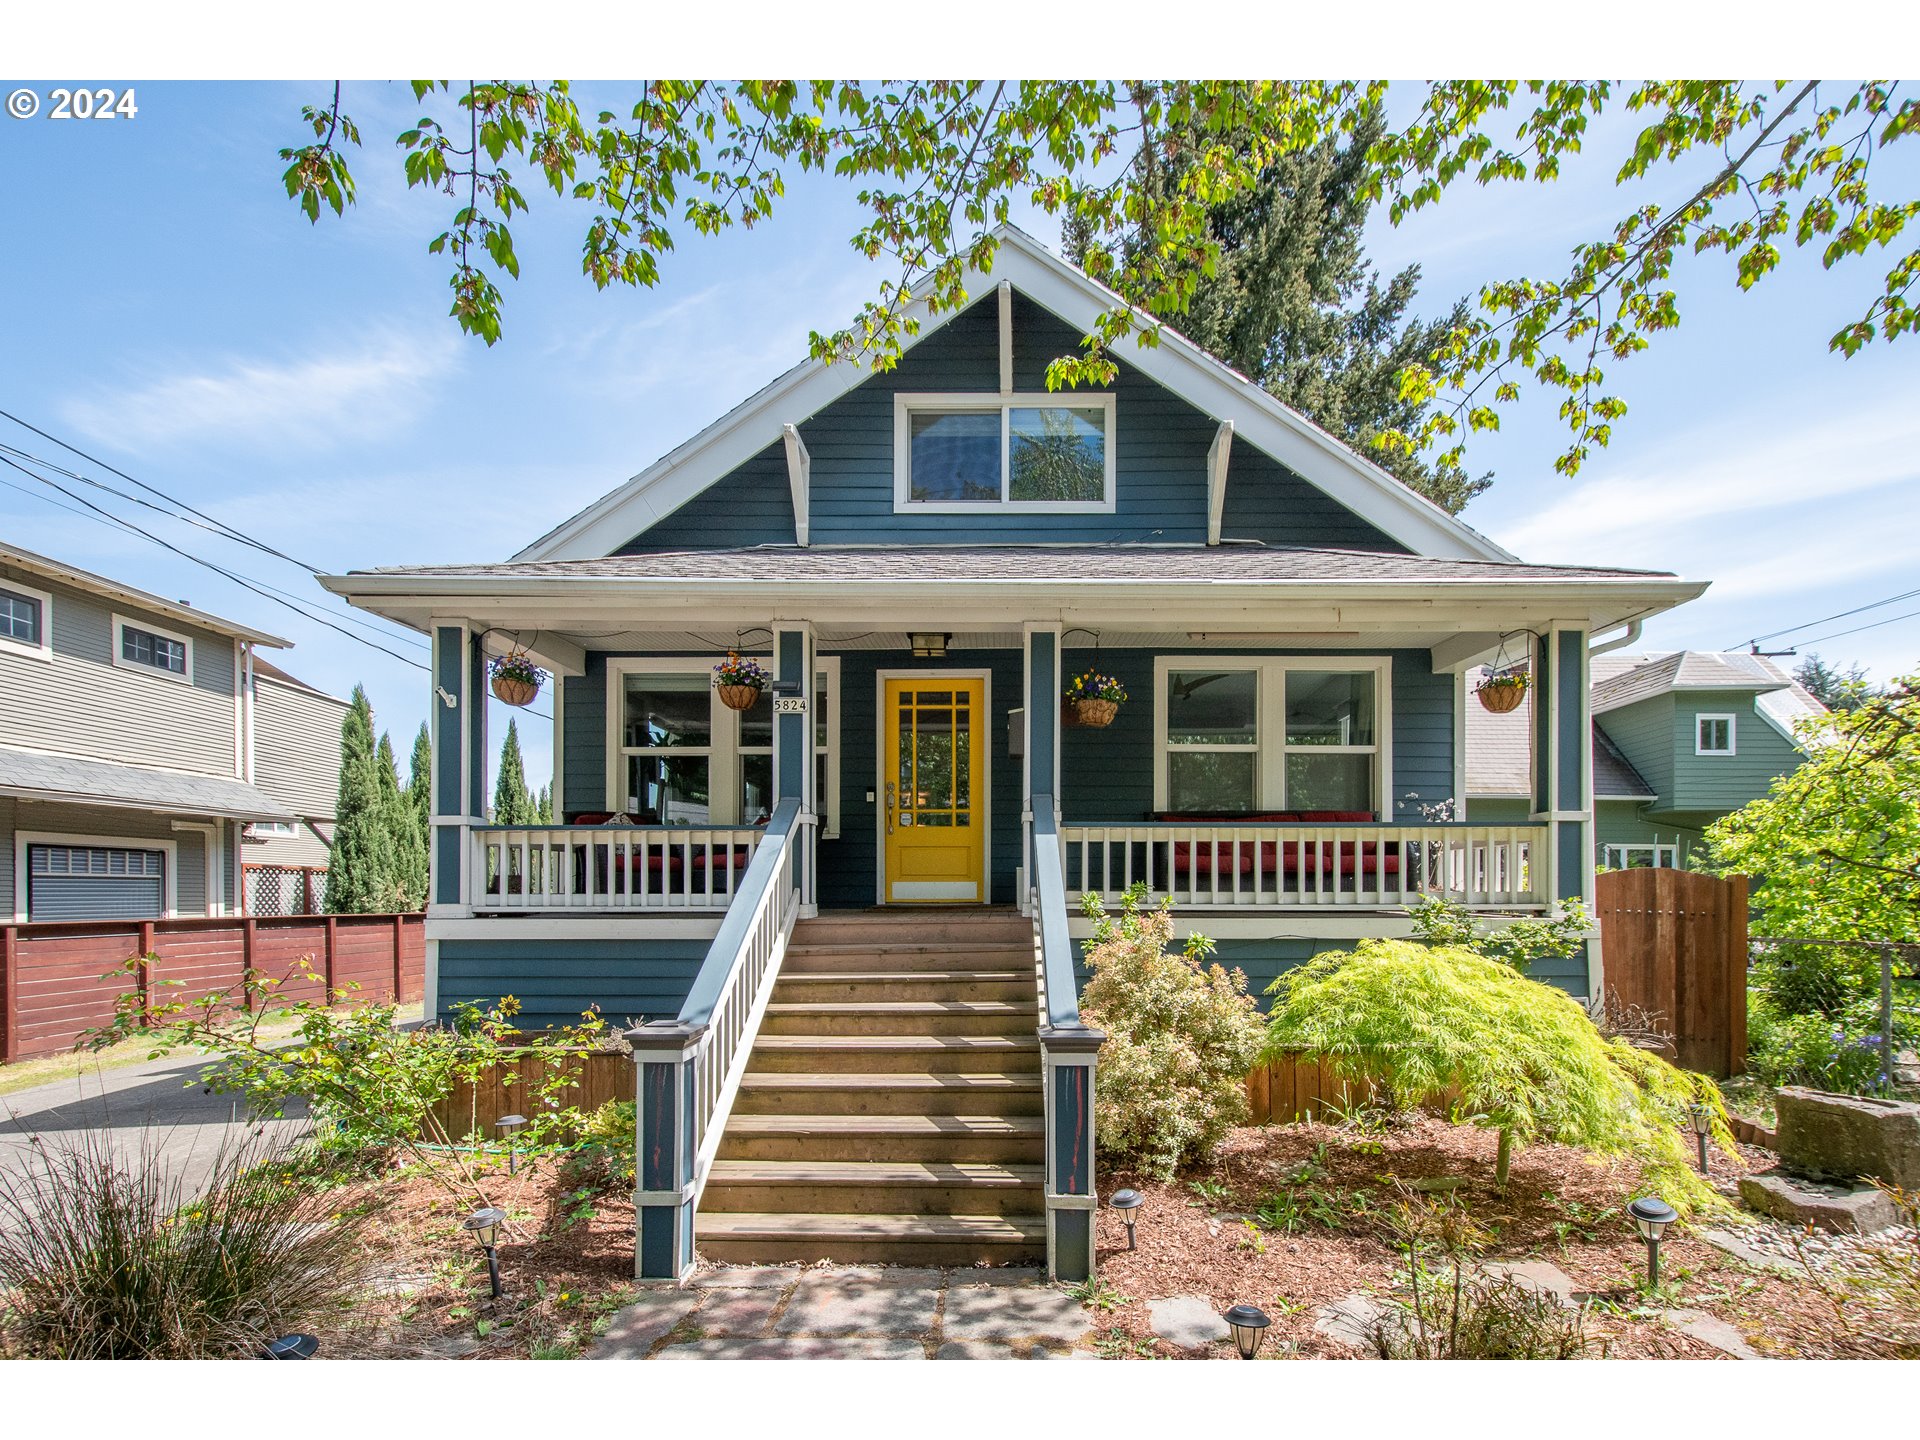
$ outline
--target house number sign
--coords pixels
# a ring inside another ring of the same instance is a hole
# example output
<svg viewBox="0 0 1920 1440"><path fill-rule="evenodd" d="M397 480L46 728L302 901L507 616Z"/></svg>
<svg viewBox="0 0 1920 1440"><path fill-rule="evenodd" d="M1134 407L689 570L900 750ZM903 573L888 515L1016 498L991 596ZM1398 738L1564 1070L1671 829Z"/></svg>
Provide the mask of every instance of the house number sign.
<svg viewBox="0 0 1920 1440"><path fill-rule="evenodd" d="M807 710L807 698L803 695L796 696L775 696L774 701L774 711L775 715L786 714L805 714Z"/></svg>

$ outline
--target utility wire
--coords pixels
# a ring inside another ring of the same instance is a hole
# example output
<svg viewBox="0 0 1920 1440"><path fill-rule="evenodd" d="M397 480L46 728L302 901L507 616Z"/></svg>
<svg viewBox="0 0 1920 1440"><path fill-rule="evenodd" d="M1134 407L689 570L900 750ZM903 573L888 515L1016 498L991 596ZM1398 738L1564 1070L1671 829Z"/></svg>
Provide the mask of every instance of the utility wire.
<svg viewBox="0 0 1920 1440"><path fill-rule="evenodd" d="M114 524L157 545L313 622L325 626L350 639L423 671L431 667L418 660L400 653L345 628L323 614L314 612L302 604L279 596L258 582L190 552L106 510L45 476L39 475L0 453L0 462L59 492Z"/></svg>
<svg viewBox="0 0 1920 1440"><path fill-rule="evenodd" d="M1920 611L1914 611L1819 637L1799 643L1812 645L1892 624L1898 621L1920 617Z"/></svg>
<svg viewBox="0 0 1920 1440"><path fill-rule="evenodd" d="M1862 613L1920 596L1920 589L1914 589L1809 622L1753 637L1744 643L1752 645ZM1815 639L1795 643L1809 645L1821 642ZM1727 648L1732 649L1739 648L1737 644ZM1848 631L1840 633L1847 634L1856 632Z"/></svg>
<svg viewBox="0 0 1920 1440"><path fill-rule="evenodd" d="M280 554L271 547L229 527L221 528L200 522L188 514L172 510L53 463L12 446L0 442L0 457L9 456L136 504L154 512L196 527L221 538L243 543L270 555ZM366 618L331 611L337 618L360 627L384 639L403 642L423 649L430 649L429 643L417 636L388 629ZM256 583L289 600L307 604L316 603L258 579ZM297 561L288 561L317 578L320 572Z"/></svg>

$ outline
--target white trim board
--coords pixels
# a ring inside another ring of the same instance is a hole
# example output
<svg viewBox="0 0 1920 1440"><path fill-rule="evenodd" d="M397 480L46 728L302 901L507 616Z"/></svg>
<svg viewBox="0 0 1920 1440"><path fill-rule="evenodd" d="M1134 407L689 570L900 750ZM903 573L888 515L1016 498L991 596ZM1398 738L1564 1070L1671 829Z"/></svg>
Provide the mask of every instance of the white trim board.
<svg viewBox="0 0 1920 1440"><path fill-rule="evenodd" d="M1516 557L1408 488L1173 330L1161 328L1156 346L1135 345L1122 356L1126 363L1220 421L1232 420L1236 434L1417 554L1508 561ZM786 424L800 424L871 377L871 371L858 363L809 360L791 369L723 417L515 555L521 561L597 558L612 552L781 439ZM999 226L995 259L989 273L969 272L969 295L983 295L1003 281L1084 334L1120 302L1118 296L1056 256L1037 240L1010 226ZM931 314L924 293L907 306L906 316L918 325L917 344L944 327L960 310Z"/></svg>

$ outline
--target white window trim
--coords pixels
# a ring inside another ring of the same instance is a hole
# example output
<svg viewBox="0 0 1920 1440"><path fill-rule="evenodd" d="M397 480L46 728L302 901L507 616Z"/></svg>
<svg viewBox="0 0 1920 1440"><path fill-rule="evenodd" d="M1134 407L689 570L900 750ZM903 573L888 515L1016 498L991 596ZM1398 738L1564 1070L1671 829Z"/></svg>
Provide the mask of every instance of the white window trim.
<svg viewBox="0 0 1920 1440"><path fill-rule="evenodd" d="M155 676L173 683L194 684L195 649L192 637L162 627L144 619L113 614L111 661L114 666L140 674ZM123 634L129 628L179 642L185 649L185 668L184 673L125 659L123 655Z"/></svg>
<svg viewBox="0 0 1920 1440"><path fill-rule="evenodd" d="M1732 713L1700 713L1695 715L1695 755L1712 757L1733 756L1737 753L1737 716ZM1728 743L1725 749L1705 748L1703 744L1703 729L1706 722L1722 721L1726 722Z"/></svg>
<svg viewBox="0 0 1920 1440"><path fill-rule="evenodd" d="M896 513L975 514L1004 512L1082 514L1114 513L1117 503L1117 412L1114 392L1031 392L1006 394L977 392L915 393L897 392L894 397L894 508ZM1010 480L1008 411L1015 408L1050 408L1101 409L1104 413L1105 443L1104 497L1099 501L1014 501L1007 497ZM996 501L913 501L910 497L911 442L910 415L919 410L975 410L1001 413L1001 498Z"/></svg>
<svg viewBox="0 0 1920 1440"><path fill-rule="evenodd" d="M297 834L296 828L293 824L286 822L254 821L247 826L248 838L291 838Z"/></svg>
<svg viewBox="0 0 1920 1440"><path fill-rule="evenodd" d="M605 748L606 765L605 796L608 809L616 814L625 808L626 760L632 755L652 753L654 747L626 747L623 742L624 678L636 674L704 674L711 678L714 660L708 656L622 657L607 661ZM739 715L720 702L716 685L709 685L711 743L706 747L683 747L678 754L705 754L710 760L709 783L710 809L732 814L737 811L740 775ZM817 656L815 674L825 674L828 699L828 775L831 794L814 799L821 819L820 839L839 837L840 713L840 657ZM713 818L716 827L741 824L737 816L732 819ZM814 728L811 708L807 718L809 735ZM724 808L712 802L724 795ZM763 747L749 747L750 753L759 753ZM770 664L769 656L754 657Z"/></svg>
<svg viewBox="0 0 1920 1440"><path fill-rule="evenodd" d="M1649 851L1653 853L1655 862L1654 868L1680 868L1678 844L1649 843L1609 844L1603 846L1604 865L1612 869L1630 868L1626 862L1631 852Z"/></svg>
<svg viewBox="0 0 1920 1440"><path fill-rule="evenodd" d="M28 923L29 847L39 845L146 850L165 851L163 882L163 914L160 918L178 918L177 898L178 842L170 839L45 832L16 831L14 835L15 860L14 871L14 923Z"/></svg>
<svg viewBox="0 0 1920 1440"><path fill-rule="evenodd" d="M1308 750L1328 754L1372 754L1376 756L1373 812L1383 820L1392 818L1392 657L1322 654L1265 656L1240 653L1156 657L1154 683L1154 811L1168 811L1169 757L1174 748L1251 751L1258 754L1256 810L1272 812L1296 807L1285 800L1285 759L1290 750ZM1198 668L1257 672L1256 729L1261 743L1243 746L1173 747L1167 743L1167 706L1170 672ZM1369 746L1286 746L1285 741L1284 685L1287 673L1293 671L1372 673L1375 685L1375 743ZM1270 730L1269 717L1278 717L1279 731Z"/></svg>
<svg viewBox="0 0 1920 1440"><path fill-rule="evenodd" d="M8 578L0 578L0 589L38 601L40 608L40 639L36 646L0 634L0 653L18 655L46 662L51 662L52 600L50 593Z"/></svg>

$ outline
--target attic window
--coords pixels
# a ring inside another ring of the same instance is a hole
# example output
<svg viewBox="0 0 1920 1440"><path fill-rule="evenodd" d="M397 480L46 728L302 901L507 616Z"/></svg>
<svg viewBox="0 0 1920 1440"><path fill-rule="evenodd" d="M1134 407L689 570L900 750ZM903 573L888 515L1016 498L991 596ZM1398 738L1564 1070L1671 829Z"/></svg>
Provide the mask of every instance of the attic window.
<svg viewBox="0 0 1920 1440"><path fill-rule="evenodd" d="M1720 755L1730 756L1735 754L1735 716L1731 714L1701 714L1696 717L1696 756Z"/></svg>
<svg viewBox="0 0 1920 1440"><path fill-rule="evenodd" d="M962 393L896 396L895 458L896 510L964 513L997 506L1043 512L1094 513L1114 510L1114 397L1109 394L993 395Z"/></svg>

